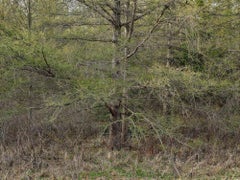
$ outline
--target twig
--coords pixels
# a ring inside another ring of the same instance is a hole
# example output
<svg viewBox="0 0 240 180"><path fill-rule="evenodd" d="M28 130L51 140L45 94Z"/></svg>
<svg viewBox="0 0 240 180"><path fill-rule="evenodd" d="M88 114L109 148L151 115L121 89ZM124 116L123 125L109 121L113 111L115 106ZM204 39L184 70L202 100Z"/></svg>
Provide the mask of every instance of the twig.
<svg viewBox="0 0 240 180"><path fill-rule="evenodd" d="M157 19L155 24L154 25L149 31L146 37L137 45L133 51L129 53L126 57L124 57L121 59L119 60L122 61L126 59L128 59L137 53L140 47L142 47L146 42L147 41L149 40L152 34L158 27L161 22L161 20L163 16L165 13L175 1L176 0L173 0L164 5L164 7L162 11L161 12L161 13Z"/></svg>

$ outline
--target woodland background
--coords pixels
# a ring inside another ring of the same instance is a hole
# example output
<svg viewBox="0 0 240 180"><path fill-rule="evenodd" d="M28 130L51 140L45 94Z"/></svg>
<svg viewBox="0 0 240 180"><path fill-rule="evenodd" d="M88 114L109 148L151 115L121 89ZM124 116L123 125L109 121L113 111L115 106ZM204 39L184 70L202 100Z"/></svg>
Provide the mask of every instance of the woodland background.
<svg viewBox="0 0 240 180"><path fill-rule="evenodd" d="M240 103L240 2L235 0L63 0L0 0L0 179L51 179L114 178L204 178L225 177L236 178L240 176L239 170Z"/></svg>

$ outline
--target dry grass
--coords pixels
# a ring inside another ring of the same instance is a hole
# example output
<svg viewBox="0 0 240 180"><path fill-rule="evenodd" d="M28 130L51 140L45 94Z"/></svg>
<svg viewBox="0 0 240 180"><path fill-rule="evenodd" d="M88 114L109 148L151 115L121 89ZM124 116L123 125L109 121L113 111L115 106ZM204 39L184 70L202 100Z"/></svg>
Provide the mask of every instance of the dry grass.
<svg viewBox="0 0 240 180"><path fill-rule="evenodd" d="M43 115L46 115L46 111L35 113L31 121L29 120L28 115L21 114L5 121L0 124L0 179L161 179L172 179L176 178L183 179L236 179L240 178L240 146L236 145L238 141L238 132L232 135L227 132L221 136L211 136L208 140L205 132L213 132L200 124L199 125L202 129L191 127L190 125L182 129L178 128L174 133L174 137L169 137L169 135L161 136L165 149L159 149L153 154L147 152L147 144L142 144L129 150L123 149L120 151L110 151L106 148L104 136L100 137L98 132L102 130L95 122L92 116L83 111L79 112L79 106L75 109L67 106L68 110L64 109L57 120L53 121L44 120ZM179 135L180 140L194 148L191 148L178 142L173 138ZM158 142L146 138L146 141L150 143L150 148Z"/></svg>
<svg viewBox="0 0 240 180"><path fill-rule="evenodd" d="M97 178L108 179L117 179L121 178L130 179L136 179L140 178L145 179L158 179L162 177L167 179L178 178L189 179L187 178L206 179L222 178L226 177L235 179L239 177L240 163L239 153L228 150L222 150L212 149L204 154L198 153L194 153L190 156L182 158L180 154L174 157L172 153L162 152L153 156L145 156L137 151L130 151L126 150L116 151L110 151L103 147L103 141L97 138L76 144L73 144L71 139L57 142L52 141L43 147L41 144L32 146L29 142L12 146L5 147L1 146L0 163L0 179L85 179L93 179Z"/></svg>

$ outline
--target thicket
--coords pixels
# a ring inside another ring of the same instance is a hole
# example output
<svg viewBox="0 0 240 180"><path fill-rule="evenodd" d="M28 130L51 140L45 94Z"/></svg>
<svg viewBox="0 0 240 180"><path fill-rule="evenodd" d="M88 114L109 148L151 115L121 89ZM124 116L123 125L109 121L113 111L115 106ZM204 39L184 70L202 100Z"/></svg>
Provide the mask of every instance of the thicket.
<svg viewBox="0 0 240 180"><path fill-rule="evenodd" d="M92 1L49 1L0 1L0 125L0 144L2 155L0 167L9 167L31 159L32 164L40 162L41 156L50 145L54 144L56 149L70 149L94 139L93 147L100 148L107 147L111 149L139 151L141 155L155 155L161 153L171 152L171 156L187 159L197 152L205 154L219 150L230 150L235 152L239 151L240 105L240 68L239 3L235 1L210 1L206 2L200 1L152 1L148 3L144 1L123 1L119 5L114 2ZM115 12L119 6L122 24L122 29L113 25L119 15ZM11 152L11 156L5 157L7 151ZM108 18L113 18L112 23ZM16 146L17 151L13 150Z"/></svg>

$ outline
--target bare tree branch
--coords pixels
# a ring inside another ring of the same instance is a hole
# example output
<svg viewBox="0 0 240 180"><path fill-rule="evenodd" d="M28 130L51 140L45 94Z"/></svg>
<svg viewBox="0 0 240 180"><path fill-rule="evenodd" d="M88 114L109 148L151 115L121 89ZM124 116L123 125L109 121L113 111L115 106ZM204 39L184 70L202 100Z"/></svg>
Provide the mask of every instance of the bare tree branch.
<svg viewBox="0 0 240 180"><path fill-rule="evenodd" d="M110 18L111 19L113 20L114 19L112 15L105 9L103 5L99 5L99 6L103 12L107 14Z"/></svg>
<svg viewBox="0 0 240 180"><path fill-rule="evenodd" d="M133 10L132 17L129 29L128 41L130 41L133 33L135 21L136 21L135 18L137 7L137 0L134 0L134 6Z"/></svg>
<svg viewBox="0 0 240 180"><path fill-rule="evenodd" d="M134 3L133 13L134 11L132 19L128 21L122 23L121 26L125 26L132 23L134 20L134 22L139 20L155 11L156 9L160 7L160 5L157 6L152 9L147 10L146 12L140 15L136 16L137 12L137 0L134 0L133 4Z"/></svg>
<svg viewBox="0 0 240 180"><path fill-rule="evenodd" d="M90 9L95 11L97 13L102 17L108 21L112 24L114 24L114 20L113 18L107 11L107 14L105 8L104 11L100 11L103 10L100 6L101 10L96 6L92 5L88 3L84 0L79 0L77 1L83 4Z"/></svg>
<svg viewBox="0 0 240 180"><path fill-rule="evenodd" d="M151 36L154 31L156 30L160 23L162 18L165 13L170 7L173 3L174 5L175 0L171 0L171 1L164 5L164 7L156 21L156 23L154 25L149 31L145 38L137 45L133 51L129 53L126 57L124 57L121 59L119 60L121 61L127 58L128 59L137 53L140 47L142 47L145 43Z"/></svg>
<svg viewBox="0 0 240 180"><path fill-rule="evenodd" d="M45 54L44 51L43 46L41 50L41 51L43 59L49 71L51 71L51 68L48 62Z"/></svg>
<svg viewBox="0 0 240 180"><path fill-rule="evenodd" d="M55 76L55 74L51 73L53 72L50 72L47 70L43 68L30 66L25 66L20 69L26 71L27 71L39 74L40 75L42 75L48 77L54 78Z"/></svg>
<svg viewBox="0 0 240 180"><path fill-rule="evenodd" d="M91 38L77 37L57 37L54 39L59 40L68 40L83 41L98 42L109 43L113 43L113 41L112 40L104 39L99 39Z"/></svg>

